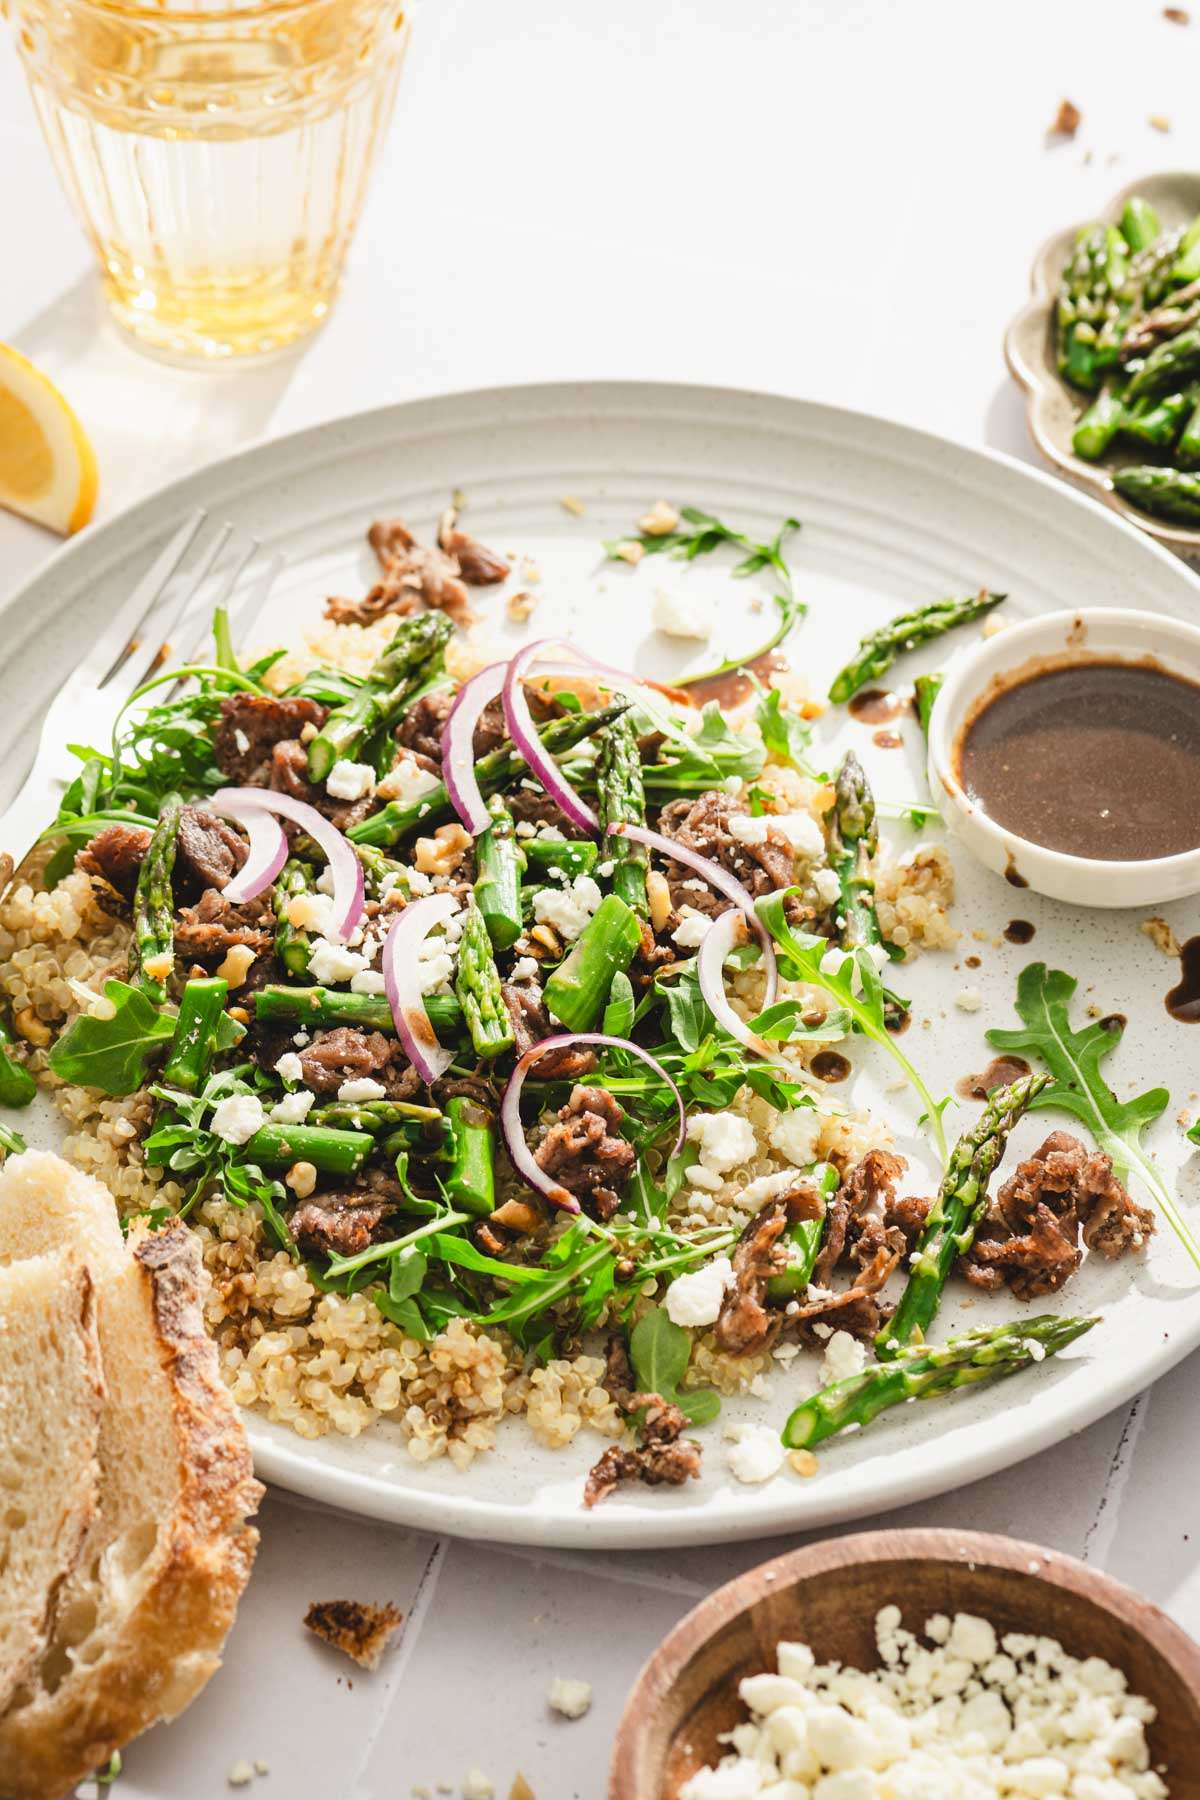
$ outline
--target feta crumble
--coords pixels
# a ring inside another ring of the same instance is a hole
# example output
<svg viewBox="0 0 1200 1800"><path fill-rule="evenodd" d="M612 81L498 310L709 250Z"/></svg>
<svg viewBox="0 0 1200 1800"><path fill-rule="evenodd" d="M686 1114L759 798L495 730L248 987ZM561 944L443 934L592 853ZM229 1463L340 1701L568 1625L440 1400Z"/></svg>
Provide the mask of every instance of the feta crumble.
<svg viewBox="0 0 1200 1800"><path fill-rule="evenodd" d="M773 1478L783 1465L785 1453L778 1430L762 1422L726 1426L726 1437L731 1440L726 1448L725 1461L738 1482L749 1485L760 1484Z"/></svg>
<svg viewBox="0 0 1200 1800"><path fill-rule="evenodd" d="M683 950L697 948L703 940L711 922L708 916L689 906L682 907L680 922L671 933L671 941Z"/></svg>
<svg viewBox="0 0 1200 1800"><path fill-rule="evenodd" d="M275 1071L283 1081L291 1083L300 1083L303 1079L303 1067L300 1056L295 1051L289 1051L280 1056L274 1065Z"/></svg>
<svg viewBox="0 0 1200 1800"><path fill-rule="evenodd" d="M325 985L348 982L367 966L367 957L343 945L331 942L326 937L318 937L312 943L309 956L309 973L318 984Z"/></svg>
<svg viewBox="0 0 1200 1800"><path fill-rule="evenodd" d="M812 883L818 898L826 905L832 905L840 898L841 884L835 872L827 867L815 869L812 875Z"/></svg>
<svg viewBox="0 0 1200 1800"><path fill-rule="evenodd" d="M836 1329L827 1343L819 1373L819 1381L823 1386L860 1374L866 1365L867 1355L865 1346L844 1330Z"/></svg>
<svg viewBox="0 0 1200 1800"><path fill-rule="evenodd" d="M601 903L602 895L600 888L591 876L583 874L576 877L568 889L543 888L535 894L533 902L533 917L539 922L551 925L565 942L572 942L580 935Z"/></svg>
<svg viewBox="0 0 1200 1800"><path fill-rule="evenodd" d="M351 992L374 996L384 995L386 991L385 976L379 971L369 968L358 971L350 980Z"/></svg>
<svg viewBox="0 0 1200 1800"><path fill-rule="evenodd" d="M714 1323L718 1317L725 1292L734 1284L735 1279L730 1259L722 1254L695 1271L678 1275L668 1288L665 1303L666 1312L673 1323L686 1327L699 1327Z"/></svg>
<svg viewBox="0 0 1200 1800"><path fill-rule="evenodd" d="M704 641L710 637L713 627L713 608L711 600L696 593L686 593L659 588L655 590L650 611L654 628L672 637Z"/></svg>
<svg viewBox="0 0 1200 1800"><path fill-rule="evenodd" d="M393 767L377 785L375 790L377 797L389 801L396 801L405 806L414 805L440 785L438 777L421 768L410 755L402 755Z"/></svg>
<svg viewBox="0 0 1200 1800"><path fill-rule="evenodd" d="M567 1719L576 1720L584 1716L591 1707L593 1691L591 1684L581 1680L556 1676L550 1683L547 1695L548 1705Z"/></svg>
<svg viewBox="0 0 1200 1800"><path fill-rule="evenodd" d="M327 795L337 799L353 802L372 794L375 790L374 770L370 765L343 760L337 760L330 771L325 783Z"/></svg>
<svg viewBox="0 0 1200 1800"><path fill-rule="evenodd" d="M288 1094L273 1106L269 1115L272 1122L288 1125L302 1124L317 1098L314 1093L305 1089L299 1089Z"/></svg>
<svg viewBox="0 0 1200 1800"><path fill-rule="evenodd" d="M338 1090L338 1101L346 1103L357 1103L386 1098L386 1089L383 1084L369 1077L357 1077L342 1082Z"/></svg>
<svg viewBox="0 0 1200 1800"><path fill-rule="evenodd" d="M736 1113L727 1112L719 1114L694 1113L687 1122L687 1140L699 1146L699 1163L714 1175L723 1175L754 1157L757 1147L755 1132L749 1121Z"/></svg>
<svg viewBox="0 0 1200 1800"><path fill-rule="evenodd" d="M774 1119L768 1134L769 1144L797 1169L816 1161L818 1145L824 1122L820 1113L813 1106L802 1106L781 1114Z"/></svg>
<svg viewBox="0 0 1200 1800"><path fill-rule="evenodd" d="M232 1094L221 1100L213 1112L209 1128L214 1134L230 1144L243 1145L264 1125L265 1113L261 1100L254 1094Z"/></svg>

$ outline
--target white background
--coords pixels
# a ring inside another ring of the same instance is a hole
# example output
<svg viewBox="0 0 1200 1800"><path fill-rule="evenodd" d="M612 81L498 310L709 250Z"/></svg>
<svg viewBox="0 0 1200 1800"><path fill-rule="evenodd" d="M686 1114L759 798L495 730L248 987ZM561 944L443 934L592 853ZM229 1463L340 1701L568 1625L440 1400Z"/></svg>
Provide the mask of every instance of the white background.
<svg viewBox="0 0 1200 1800"><path fill-rule="evenodd" d="M88 258L39 139L10 40L0 27L0 335L43 363L81 412L101 457L103 514L239 443L373 404L460 387L553 378L653 377L762 387L867 409L1033 460L999 346L1041 239L1144 171L1196 165L1199 28L1170 25L1152 0L906 0L607 0L417 1L414 41L397 115L334 317L300 354L254 371L181 373L137 357L102 318ZM133 1748L119 1793L131 1800L200 1800L221 1794L234 1760L263 1758L272 1770L250 1790L342 1800L405 1800L414 1786L457 1788L472 1763L489 1772L501 1797L519 1768L540 1800L602 1800L612 1730L637 1668L666 1631L705 1591L788 1543L597 1558L456 1544L345 1520L278 1496L265 1505L261 1558L220 1674L185 1719ZM1200 1578L1195 1547L1195 1356L1139 1401L1038 1460L887 1521L981 1527L1027 1537L1081 1555L1138 1587L1200 1633ZM299 1620L311 1598L393 1598L409 1616L398 1650L369 1678L306 1637ZM40 531L0 515L0 600L52 547ZM547 1713L543 1692L554 1673L591 1680L596 1701L586 1721L569 1725ZM1065 93L1085 114L1075 143L1048 143L1045 130Z"/></svg>

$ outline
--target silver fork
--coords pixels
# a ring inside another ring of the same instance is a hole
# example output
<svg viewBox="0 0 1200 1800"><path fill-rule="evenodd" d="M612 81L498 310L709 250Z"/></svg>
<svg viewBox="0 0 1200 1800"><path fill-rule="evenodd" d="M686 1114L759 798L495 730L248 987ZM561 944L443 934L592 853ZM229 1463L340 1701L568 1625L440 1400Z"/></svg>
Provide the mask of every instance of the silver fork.
<svg viewBox="0 0 1200 1800"><path fill-rule="evenodd" d="M7 851L18 866L57 811L62 790L79 774L79 763L67 750L68 742L107 745L118 716L138 688L153 675L194 661L210 628L213 608L229 602L245 569L259 548L258 540L236 533L229 524L201 536L207 513L198 508L186 518L107 626L59 689L45 717L33 766L17 796L0 818L0 850ZM261 611L284 559L275 556L230 615L234 641L242 641ZM184 679L163 685L172 696L183 686ZM190 647L183 657L174 647L180 636ZM223 551L229 551L223 567L217 568ZM188 564L193 545L198 553Z"/></svg>

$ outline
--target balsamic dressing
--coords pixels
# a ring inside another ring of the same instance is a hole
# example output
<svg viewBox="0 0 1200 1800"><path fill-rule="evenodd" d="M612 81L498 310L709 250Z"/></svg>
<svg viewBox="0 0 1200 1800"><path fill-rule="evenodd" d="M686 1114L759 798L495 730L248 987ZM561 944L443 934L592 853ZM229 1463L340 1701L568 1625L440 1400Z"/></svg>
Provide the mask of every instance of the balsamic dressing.
<svg viewBox="0 0 1200 1800"><path fill-rule="evenodd" d="M789 669L787 657L777 650L764 653L733 669L689 683L686 691L689 698L701 705L716 700L723 709L738 705L756 690L756 685L769 688L771 675Z"/></svg>
<svg viewBox="0 0 1200 1800"><path fill-rule="evenodd" d="M963 1076L956 1085L956 1092L965 1099L986 1100L991 1091L999 1087L1006 1086L1031 1073L1030 1066L1024 1059L1014 1056L998 1056L980 1073Z"/></svg>
<svg viewBox="0 0 1200 1800"><path fill-rule="evenodd" d="M886 730L880 730L873 733L872 741L878 747L884 749L902 748L904 740L899 734Z"/></svg>
<svg viewBox="0 0 1200 1800"><path fill-rule="evenodd" d="M957 746L958 777L971 800L1002 826L1046 848L1087 859L1138 861L1171 856L1200 848L1200 686L1147 661L1081 659L1046 667L995 692L970 720ZM1011 861L1006 878L1014 885L1026 885Z"/></svg>
<svg viewBox="0 0 1200 1800"><path fill-rule="evenodd" d="M1012 919L1004 930L1003 935L1008 942L1017 945L1024 945L1029 943L1035 935L1035 927L1031 922L1021 919Z"/></svg>
<svg viewBox="0 0 1200 1800"><path fill-rule="evenodd" d="M1180 982L1165 996L1165 1005L1171 1016L1179 1022L1188 1024L1200 1022L1200 936L1193 936L1182 945L1179 953L1181 969Z"/></svg>
<svg viewBox="0 0 1200 1800"><path fill-rule="evenodd" d="M844 1056L833 1050L824 1050L817 1053L812 1059L810 1066L813 1074L823 1081L829 1083L836 1083L846 1080L852 1071L852 1065Z"/></svg>
<svg viewBox="0 0 1200 1800"><path fill-rule="evenodd" d="M903 698L888 690L879 688L866 688L855 694L848 703L848 711L859 723L881 725L896 719L905 711L907 703Z"/></svg>

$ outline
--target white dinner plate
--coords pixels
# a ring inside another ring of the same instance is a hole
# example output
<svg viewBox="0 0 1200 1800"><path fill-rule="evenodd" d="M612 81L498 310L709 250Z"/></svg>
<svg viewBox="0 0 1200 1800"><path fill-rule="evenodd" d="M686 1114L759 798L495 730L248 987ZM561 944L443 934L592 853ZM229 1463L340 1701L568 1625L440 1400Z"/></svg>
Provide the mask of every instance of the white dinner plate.
<svg viewBox="0 0 1200 1800"><path fill-rule="evenodd" d="M764 395L656 384L575 384L483 391L393 406L255 446L170 486L60 551L4 608L6 704L0 735L5 779L16 784L40 708L93 632L186 510L200 503L291 558L271 615L291 632L333 592L358 592L371 574L363 533L372 518L399 513L426 534L454 488L467 495L469 528L502 551L526 552L537 566L514 577L540 599L527 627L507 623L503 593L478 590L472 597L498 644L567 629L584 647L660 675L683 669L686 648L651 631L649 609L656 586L698 588L718 602L718 635L741 648L763 631L765 590L729 581L729 562L604 564L600 540L622 535L656 497L701 505L762 539L790 512L804 523L791 548L796 583L810 610L788 649L818 695L861 632L915 602L986 586L1007 592L1011 618L1079 603L1144 607L1151 646L1156 612L1195 618L1200 585L1182 564L1100 505L1019 464L863 415ZM271 1482L359 1513L438 1531L538 1544L629 1548L756 1536L842 1521L955 1487L1058 1443L1155 1380L1200 1340L1196 1272L1164 1223L1147 1254L1107 1266L1092 1258L1063 1295L1033 1310L1104 1311L1104 1323L1064 1357L994 1387L884 1415L866 1431L823 1447L817 1476L739 1486L724 1464L722 1424L755 1417L779 1425L817 1377L808 1353L772 1378L768 1396L726 1404L722 1419L704 1431L704 1476L681 1490L624 1489L590 1513L580 1508L583 1475L604 1441L585 1431L565 1451L540 1450L519 1420L505 1423L498 1448L461 1475L445 1460L416 1466L395 1426L309 1443L253 1414L248 1421L259 1473ZM1123 1012L1129 1027L1107 1070L1120 1096L1166 1082L1172 1098L1148 1144L1198 1230L1193 1159L1176 1117L1200 1092L1200 1028L1174 1023L1162 1001L1177 972L1129 913L1079 912L1010 887L957 853L959 948L922 956L894 977L914 999L914 1023L904 1042L937 1094L988 1062L985 1027L1012 1025L1016 972L1039 958L1078 977L1077 1015ZM884 801L926 799L917 728L905 721L903 750L876 747L872 730L838 711L819 739L827 767L841 746L854 743ZM910 1095L890 1091L894 1069L873 1047L853 1044L854 1080L833 1092L877 1108L915 1165L910 1187L929 1192L934 1172L917 1134ZM1010 1296L988 1301L952 1282L937 1333L1021 1311ZM951 654L952 639L905 659L898 685ZM1060 1120L1047 1112L1019 1127L1008 1163ZM1027 949L1004 941L1004 927L1016 914L1037 928ZM1180 939L1190 934L1195 905L1167 909ZM887 823L884 834L900 852L917 841L904 824ZM954 1134L976 1110L956 1103L946 1121ZM583 501L582 517L562 507L564 495Z"/></svg>

